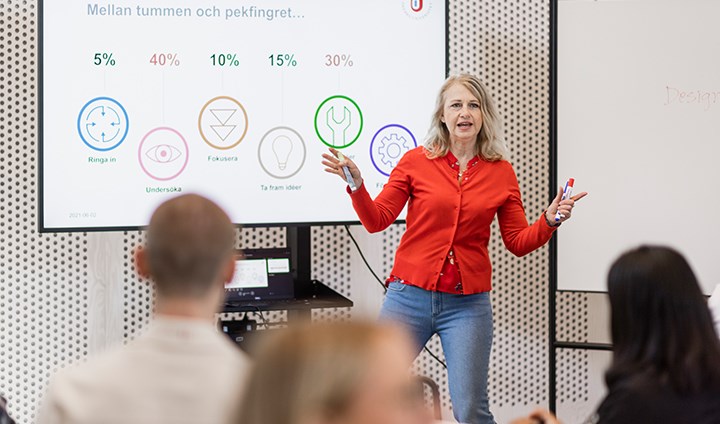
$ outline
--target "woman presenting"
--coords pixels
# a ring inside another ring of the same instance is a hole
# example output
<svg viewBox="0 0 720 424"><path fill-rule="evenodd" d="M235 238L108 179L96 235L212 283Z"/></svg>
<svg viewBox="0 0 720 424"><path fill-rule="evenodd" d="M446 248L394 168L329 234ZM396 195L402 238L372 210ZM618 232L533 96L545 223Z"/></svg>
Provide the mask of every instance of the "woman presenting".
<svg viewBox="0 0 720 424"><path fill-rule="evenodd" d="M362 225L370 232L382 231L394 222L407 202L407 227L396 253L394 265L387 284L388 290L381 312L381 319L397 321L407 327L415 338L417 353L435 333L440 336L447 363L450 393L455 417L460 423L494 423L488 404L487 387L488 367L492 342L491 273L488 245L492 220L497 214L502 238L508 250L520 257L544 245L562 222L570 218L574 203L588 193L561 201L562 190L534 224L528 225L521 199L518 183L501 136L501 123L494 104L485 86L474 76L463 74L448 78L441 88L426 144L407 152L393 170L381 193L373 200L362 183L361 172L351 160L337 160L335 148L323 155L326 171L344 177L342 166L348 166L357 188L349 194ZM563 218L554 221L558 210Z"/></svg>

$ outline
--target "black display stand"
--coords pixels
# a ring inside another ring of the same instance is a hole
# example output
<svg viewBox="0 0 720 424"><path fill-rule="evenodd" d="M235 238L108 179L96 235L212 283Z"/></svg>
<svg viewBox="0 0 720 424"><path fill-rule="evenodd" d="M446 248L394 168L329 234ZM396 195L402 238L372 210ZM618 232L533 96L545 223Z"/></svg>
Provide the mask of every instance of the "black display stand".
<svg viewBox="0 0 720 424"><path fill-rule="evenodd" d="M240 301L226 304L223 311L228 313L241 312L257 312L286 310L288 314L288 322L310 321L312 309L344 307L352 307L354 302L322 283L311 279L311 226L297 226L295 227L287 227L287 244L291 251L291 262L293 266L293 277L295 285L295 295L293 299L254 301Z"/></svg>
<svg viewBox="0 0 720 424"><path fill-rule="evenodd" d="M612 351L612 345L608 344L583 342L561 341L557 340L557 301L556 297L558 292L557 283L557 242L558 234L556 233L550 241L549 261L548 318L549 350L548 354L549 362L549 409L555 414L557 410L557 349L574 349L604 351ZM558 190L557 167L557 39L557 16L558 0L550 0L550 91L549 95L550 107L549 113L550 119L549 125L550 135L550 199L554 198Z"/></svg>

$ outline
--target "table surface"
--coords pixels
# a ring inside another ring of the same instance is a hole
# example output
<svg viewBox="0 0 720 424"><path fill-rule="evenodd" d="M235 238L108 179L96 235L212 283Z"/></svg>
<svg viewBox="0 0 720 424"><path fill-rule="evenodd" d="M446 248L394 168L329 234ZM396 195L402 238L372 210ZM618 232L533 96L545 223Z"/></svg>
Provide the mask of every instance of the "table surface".
<svg viewBox="0 0 720 424"><path fill-rule="evenodd" d="M223 311L227 313L240 312L263 311L292 310L307 310L324 308L347 307L353 307L353 301L320 282L315 281L299 289L296 289L296 297L291 299L234 301L225 303Z"/></svg>

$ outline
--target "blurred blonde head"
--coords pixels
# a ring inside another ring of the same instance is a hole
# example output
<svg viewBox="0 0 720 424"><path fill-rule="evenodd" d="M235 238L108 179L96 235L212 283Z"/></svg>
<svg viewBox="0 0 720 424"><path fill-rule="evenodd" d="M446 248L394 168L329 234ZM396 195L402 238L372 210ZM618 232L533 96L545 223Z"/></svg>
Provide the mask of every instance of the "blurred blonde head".
<svg viewBox="0 0 720 424"><path fill-rule="evenodd" d="M479 101L482 114L482 127L477 137L476 146L476 154L489 161L509 160L509 153L504 141L502 131L502 124L494 102L486 86L475 76L468 74L459 74L448 77L442 86L438 95L434 112L425 145L428 157L432 159L445 156L450 150L451 140L449 131L446 125L442 120L447 91L453 86L457 84L461 85L471 92L475 98Z"/></svg>
<svg viewBox="0 0 720 424"><path fill-rule="evenodd" d="M308 424L372 422L376 424L399 424L423 422L424 410L409 372L413 356L412 345L405 333L393 327L364 323L334 323L292 328L278 331L256 353L256 361L241 408L238 424Z"/></svg>

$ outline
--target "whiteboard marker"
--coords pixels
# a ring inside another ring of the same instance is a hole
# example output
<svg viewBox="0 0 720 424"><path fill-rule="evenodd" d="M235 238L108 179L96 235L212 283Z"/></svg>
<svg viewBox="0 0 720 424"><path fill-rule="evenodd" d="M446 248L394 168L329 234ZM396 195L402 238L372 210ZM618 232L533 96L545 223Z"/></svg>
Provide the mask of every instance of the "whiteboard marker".
<svg viewBox="0 0 720 424"><path fill-rule="evenodd" d="M356 191L357 187L347 166L342 166L342 169L344 173L347 182L349 186L352 191ZM340 161L345 161L345 158L343 154L339 151L338 150L337 155L337 156Z"/></svg>
<svg viewBox="0 0 720 424"><path fill-rule="evenodd" d="M574 180L573 178L569 178L564 188L563 193L561 200L565 200L571 197L572 195L573 188L574 184ZM559 209L556 213L555 220L556 222L560 220L562 218L564 218L564 215L560 214Z"/></svg>

